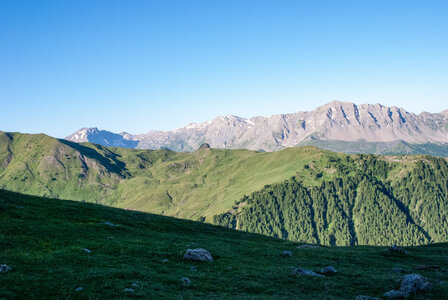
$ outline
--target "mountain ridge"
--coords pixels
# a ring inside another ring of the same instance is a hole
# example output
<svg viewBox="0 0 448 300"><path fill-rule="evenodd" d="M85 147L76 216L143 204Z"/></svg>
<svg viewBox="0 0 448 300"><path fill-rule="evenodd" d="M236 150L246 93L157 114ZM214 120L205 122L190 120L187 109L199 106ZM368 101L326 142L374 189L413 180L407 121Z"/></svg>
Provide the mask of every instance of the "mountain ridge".
<svg viewBox="0 0 448 300"><path fill-rule="evenodd" d="M333 101L310 111L301 111L289 114L277 114L266 117L260 116L249 118L243 118L233 115L220 116L204 123L192 123L176 129L167 131L150 131L145 134L114 133L96 128L83 128L65 138L75 142L92 142L107 146L147 149L159 149L164 148L176 151L194 151L204 143L208 143L213 148L237 149L242 148L250 150L269 151L274 151L296 146L308 141L339 141L352 142L363 141L377 143L391 143L399 141L414 144L422 144L426 143L439 144L448 143L448 110L437 113L423 112L419 114L410 113L403 109L395 106L389 107L379 104L362 104L358 105L350 102Z"/></svg>

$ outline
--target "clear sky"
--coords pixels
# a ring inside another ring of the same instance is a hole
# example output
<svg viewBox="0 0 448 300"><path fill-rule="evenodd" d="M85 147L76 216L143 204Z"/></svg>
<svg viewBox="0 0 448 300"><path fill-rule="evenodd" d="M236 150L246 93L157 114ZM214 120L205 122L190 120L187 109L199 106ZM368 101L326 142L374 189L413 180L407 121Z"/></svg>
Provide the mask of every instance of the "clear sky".
<svg viewBox="0 0 448 300"><path fill-rule="evenodd" d="M448 109L448 1L420 0L291 1L221 0L161 0L155 1L115 0L64 0L42 1L0 0L0 131L41 132L58 137L63 137L82 127L96 127L117 132L144 133L148 131L173 129L194 122L203 122L221 115L232 114L244 117L311 110L333 100L401 106L417 114L422 111L437 112Z"/></svg>

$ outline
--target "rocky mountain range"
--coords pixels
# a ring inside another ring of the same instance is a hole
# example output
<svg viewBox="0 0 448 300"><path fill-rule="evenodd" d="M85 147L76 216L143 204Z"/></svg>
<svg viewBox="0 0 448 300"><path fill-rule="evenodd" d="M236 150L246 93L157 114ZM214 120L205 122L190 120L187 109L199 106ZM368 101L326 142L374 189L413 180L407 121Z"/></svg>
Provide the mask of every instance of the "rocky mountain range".
<svg viewBox="0 0 448 300"><path fill-rule="evenodd" d="M202 143L207 143L214 148L227 148L232 149L243 148L251 150L268 151L273 151L304 144L308 145L312 144L332 150L340 150L342 141L344 143L343 152L402 153L419 153L438 154L441 146L444 153L448 147L448 110L438 113L431 113L425 112L418 114L408 112L400 107L387 107L380 104L366 104L358 105L348 102L334 101L310 111L275 115L267 117L260 116L246 119L232 115L216 118L210 121L202 123L195 123L170 131L151 131L145 134L114 133L96 128L82 128L65 139L76 142L91 142L107 146L149 149L157 149L164 148L176 151L192 151L198 148ZM420 147L415 145L425 145L425 151ZM431 152L426 150L435 148L439 149Z"/></svg>

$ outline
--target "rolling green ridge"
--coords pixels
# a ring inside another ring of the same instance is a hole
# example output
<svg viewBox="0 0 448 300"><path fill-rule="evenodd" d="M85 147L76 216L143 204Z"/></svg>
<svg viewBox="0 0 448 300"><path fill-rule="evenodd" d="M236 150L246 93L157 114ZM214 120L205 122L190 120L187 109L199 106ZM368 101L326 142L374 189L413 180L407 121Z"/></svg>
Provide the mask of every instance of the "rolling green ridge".
<svg viewBox="0 0 448 300"><path fill-rule="evenodd" d="M371 155L359 155L357 156L333 157L326 161L324 166L319 168L307 166L308 174L302 173L285 182L266 187L236 202L231 211L214 216L214 223L232 228L303 242L330 245L385 245L389 244L408 245L420 245L432 242L448 242L448 164L446 159L427 156L406 158L400 157L378 157ZM327 179L318 179L324 176L322 169L327 170ZM315 178L315 182L309 185L309 178Z"/></svg>
<svg viewBox="0 0 448 300"><path fill-rule="evenodd" d="M167 150L140 150L120 148L109 148L94 144L86 143L80 144L52 138L42 134L36 135L0 132L0 188L18 192L42 196L91 202L191 219L201 219L228 210L234 202L245 194L261 189L264 185L284 181L294 175L307 163L312 160L317 160L323 155L322 151L312 147L286 149L280 152L266 153L243 150L202 149L189 153L178 153Z"/></svg>
<svg viewBox="0 0 448 300"><path fill-rule="evenodd" d="M130 298L173 299L353 299L359 294L380 297L386 292L396 288L396 282L402 275L389 272L394 267L404 268L407 273L418 273L428 278L434 288L409 299L440 299L448 294L447 274L448 258L448 244L437 244L420 247L407 247L404 254L396 255L387 254L384 247L361 246L351 247L339 247L297 248L297 243L196 222L169 217L119 209L93 204L28 196L0 190L0 264L7 264L12 270L0 274L0 299L45 299L52 298L75 299L126 299ZM185 261L182 257L187 248L206 248L212 253L215 261L201 263ZM323 278L308 276L296 276L291 273L292 266L318 271L329 264L338 270L337 275ZM441 267L440 271L414 270L417 265L437 265ZM291 258L280 255L286 250L293 252ZM188 285L182 283L182 277L188 277L192 282Z"/></svg>
<svg viewBox="0 0 448 300"><path fill-rule="evenodd" d="M388 245L392 244L415 245L448 241L448 166L445 158L420 155L410 156L349 155L322 150L312 146L291 148L269 153L244 150L229 150L202 148L190 153L179 153L167 150L142 150L119 148L110 148L88 143L79 144L46 136L11 133L0 133L0 188L23 193L49 197L91 202L111 206L209 222L242 230L298 241L331 245Z"/></svg>

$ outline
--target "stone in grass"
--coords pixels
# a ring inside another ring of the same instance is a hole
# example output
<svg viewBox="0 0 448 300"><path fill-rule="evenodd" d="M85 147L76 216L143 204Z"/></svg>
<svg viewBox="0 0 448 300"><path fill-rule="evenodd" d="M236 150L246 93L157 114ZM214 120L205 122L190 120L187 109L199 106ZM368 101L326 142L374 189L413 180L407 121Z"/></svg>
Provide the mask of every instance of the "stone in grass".
<svg viewBox="0 0 448 300"><path fill-rule="evenodd" d="M290 251L283 251L282 256L287 257L291 257L292 256L292 252Z"/></svg>
<svg viewBox="0 0 448 300"><path fill-rule="evenodd" d="M381 300L381 298L374 297L362 295L357 295L359 296L356 296L355 300Z"/></svg>
<svg viewBox="0 0 448 300"><path fill-rule="evenodd" d="M405 250L400 247L396 245L392 245L392 246L386 249L385 252L386 254L397 255L402 255L406 254Z"/></svg>
<svg viewBox="0 0 448 300"><path fill-rule="evenodd" d="M8 265L4 264L1 264L0 267L0 273L5 273L11 271L11 269Z"/></svg>
<svg viewBox="0 0 448 300"><path fill-rule="evenodd" d="M292 267L291 270L292 274L297 275L315 276L318 277L325 277L324 275L318 274L310 270L308 270L296 267Z"/></svg>
<svg viewBox="0 0 448 300"><path fill-rule="evenodd" d="M392 290L385 293L384 296L390 298L404 298L408 297L413 294L420 292L425 291L432 288L432 286L425 277L418 274L408 274L403 277L400 286L399 290Z"/></svg>
<svg viewBox="0 0 448 300"><path fill-rule="evenodd" d="M161 262L166 263L170 261L167 259L162 259Z"/></svg>
<svg viewBox="0 0 448 300"><path fill-rule="evenodd" d="M101 223L101 224L113 227L119 226L117 225L107 221L104 222Z"/></svg>
<svg viewBox="0 0 448 300"><path fill-rule="evenodd" d="M327 266L327 267L322 268L320 272L321 274L328 275L334 275L338 272L335 268L331 266Z"/></svg>
<svg viewBox="0 0 448 300"><path fill-rule="evenodd" d="M189 285L191 284L191 280L187 277L183 277L182 276L181 281L184 285Z"/></svg>
<svg viewBox="0 0 448 300"><path fill-rule="evenodd" d="M384 297L391 298L405 298L409 296L401 291L397 290L391 290L383 294Z"/></svg>
<svg viewBox="0 0 448 300"><path fill-rule="evenodd" d="M402 280L399 290L407 294L413 294L422 291L428 290L432 288L432 286L425 277L422 276L418 274L408 274L403 277Z"/></svg>
<svg viewBox="0 0 448 300"><path fill-rule="evenodd" d="M132 283L132 287L136 288L137 286L138 288L138 284L136 283Z"/></svg>
<svg viewBox="0 0 448 300"><path fill-rule="evenodd" d="M126 288L123 290L127 293L133 293L136 291L132 288Z"/></svg>
<svg viewBox="0 0 448 300"><path fill-rule="evenodd" d="M74 290L77 292L80 292L84 290L84 288L82 287L78 287Z"/></svg>
<svg viewBox="0 0 448 300"><path fill-rule="evenodd" d="M204 249L200 248L196 249L188 249L184 255L183 258L184 260L197 261L205 261L212 262L213 260L213 258L210 252Z"/></svg>
<svg viewBox="0 0 448 300"><path fill-rule="evenodd" d="M82 248L80 249L88 253L91 253L92 251L86 248Z"/></svg>
<svg viewBox="0 0 448 300"><path fill-rule="evenodd" d="M190 271L195 271L198 269L196 267L192 266L190 269Z"/></svg>
<svg viewBox="0 0 448 300"><path fill-rule="evenodd" d="M302 244L304 245L300 245L295 248L302 249L307 249L320 248L320 246L318 245L306 244Z"/></svg>

